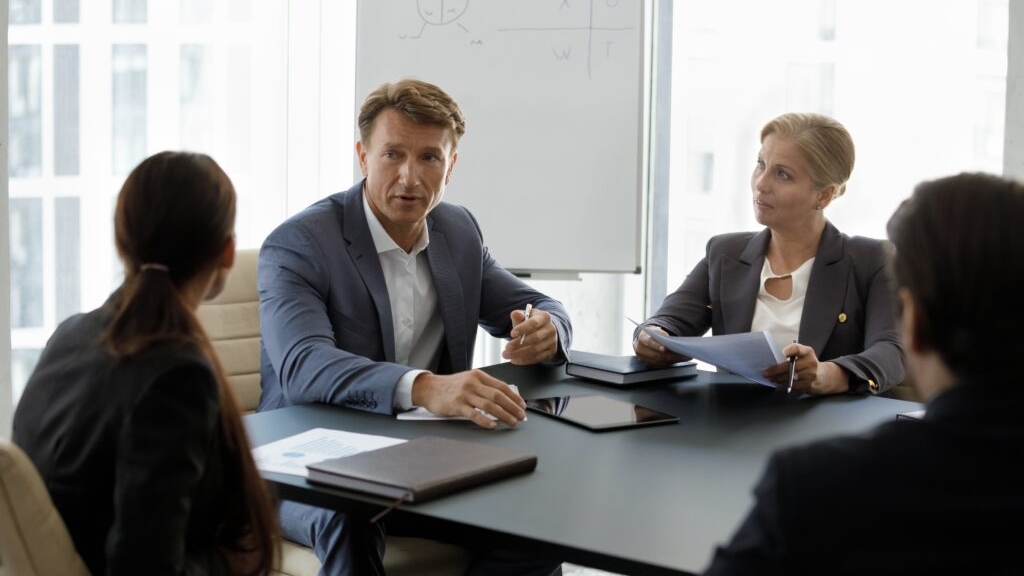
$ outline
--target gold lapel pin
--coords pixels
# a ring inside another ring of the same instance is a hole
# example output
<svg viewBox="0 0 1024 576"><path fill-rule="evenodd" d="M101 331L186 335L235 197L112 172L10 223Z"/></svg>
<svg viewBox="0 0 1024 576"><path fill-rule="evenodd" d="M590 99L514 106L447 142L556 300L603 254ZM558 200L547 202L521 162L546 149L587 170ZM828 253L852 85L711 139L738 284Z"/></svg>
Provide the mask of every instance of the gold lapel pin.
<svg viewBox="0 0 1024 576"><path fill-rule="evenodd" d="M847 319L847 317L846 313L840 313L838 316L838 321L841 323L845 323Z"/></svg>

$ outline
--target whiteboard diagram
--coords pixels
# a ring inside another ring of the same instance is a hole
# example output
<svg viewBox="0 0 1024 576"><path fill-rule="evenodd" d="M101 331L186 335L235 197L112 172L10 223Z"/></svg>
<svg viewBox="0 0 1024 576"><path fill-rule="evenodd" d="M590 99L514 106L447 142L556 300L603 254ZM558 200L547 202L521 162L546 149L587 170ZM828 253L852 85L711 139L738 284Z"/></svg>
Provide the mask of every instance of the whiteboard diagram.
<svg viewBox="0 0 1024 576"><path fill-rule="evenodd" d="M468 29L458 21L468 9L469 0L416 0L416 7L417 13L421 20L421 24L418 32L412 35L399 35L399 39L420 39L428 26L440 27L454 25L468 33Z"/></svg>
<svg viewBox="0 0 1024 576"><path fill-rule="evenodd" d="M608 38L601 40L595 38L596 33L605 32L632 33L636 27L622 26L600 26L595 24L595 3L602 4L604 9L614 10L619 7L621 0L555 0L559 4L558 11L570 10L580 15L579 24L567 26L537 26L510 28L499 28L497 32L510 33L518 32L535 33L556 33L560 36L551 40L551 52L553 57L559 60L571 60L575 58L574 47L577 43L576 38L570 38L569 35L586 37L583 43L585 47L582 51L585 55L587 78L592 78L594 60L613 58L620 40ZM581 4L586 9L580 10Z"/></svg>
<svg viewBox="0 0 1024 576"><path fill-rule="evenodd" d="M623 0L549 0L544 11L532 9L525 2L521 6L521 12L527 15L527 19L547 19L547 24L512 26L500 26L494 31L504 34L524 34L539 35L549 46L548 56L555 60L570 63L581 61L585 64L586 77L591 79L595 62L610 60L620 56L633 48L625 44L633 37L636 27L599 25L596 21L600 11L603 20L621 20L621 15L616 14ZM412 33L398 33L399 40L420 40L429 28L456 28L463 34L469 34L470 30L463 22L470 8L470 0L415 0L418 28ZM483 47L486 41L478 37L469 37L468 42L470 46ZM488 8L485 0L478 0L476 6L478 10Z"/></svg>

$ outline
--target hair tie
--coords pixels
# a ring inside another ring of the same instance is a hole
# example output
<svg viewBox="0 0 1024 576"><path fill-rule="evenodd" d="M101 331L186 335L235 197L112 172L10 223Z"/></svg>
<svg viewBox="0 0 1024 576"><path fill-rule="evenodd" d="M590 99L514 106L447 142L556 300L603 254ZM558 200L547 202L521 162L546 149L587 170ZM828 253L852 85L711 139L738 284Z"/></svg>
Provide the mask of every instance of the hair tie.
<svg viewBox="0 0 1024 576"><path fill-rule="evenodd" d="M143 263L139 268L140 272L151 270L167 273L169 269L167 265L156 263Z"/></svg>

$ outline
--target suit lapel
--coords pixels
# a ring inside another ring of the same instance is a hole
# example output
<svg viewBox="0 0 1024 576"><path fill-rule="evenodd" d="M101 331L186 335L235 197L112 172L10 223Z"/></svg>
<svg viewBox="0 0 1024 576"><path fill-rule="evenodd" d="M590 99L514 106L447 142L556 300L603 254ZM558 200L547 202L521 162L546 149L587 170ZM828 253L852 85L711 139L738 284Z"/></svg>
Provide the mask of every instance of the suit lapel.
<svg viewBox="0 0 1024 576"><path fill-rule="evenodd" d="M444 335L452 370L456 372L468 369L471 363L466 354L470 347L465 325L465 309L463 293L459 273L448 246L445 234L433 228L432 221L428 215L429 241L426 251L435 287L438 305L444 328Z"/></svg>
<svg viewBox="0 0 1024 576"><path fill-rule="evenodd" d="M851 262L844 254L845 248L842 236L831 223L827 223L822 235L808 284L801 320L799 339L801 343L813 347L818 355L822 352L841 313L846 298Z"/></svg>
<svg viewBox="0 0 1024 576"><path fill-rule="evenodd" d="M721 269L721 283L719 287L724 334L749 332L753 317L764 259L764 255L771 233L766 229L752 237L738 259L723 257Z"/></svg>
<svg viewBox="0 0 1024 576"><path fill-rule="evenodd" d="M385 361L395 362L395 339L392 315L386 282L367 222L362 201L362 182L347 193L344 199L344 218L343 235L347 244L347 250L362 280L375 304L382 334Z"/></svg>

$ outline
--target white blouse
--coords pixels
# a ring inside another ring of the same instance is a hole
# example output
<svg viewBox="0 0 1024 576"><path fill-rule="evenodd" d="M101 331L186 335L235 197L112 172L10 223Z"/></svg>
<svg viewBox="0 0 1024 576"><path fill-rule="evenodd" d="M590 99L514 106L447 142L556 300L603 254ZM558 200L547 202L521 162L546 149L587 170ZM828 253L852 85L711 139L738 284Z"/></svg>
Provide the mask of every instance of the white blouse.
<svg viewBox="0 0 1024 576"><path fill-rule="evenodd" d="M765 258L760 280L760 285L751 326L751 332L769 331L780 351L786 346L798 339L802 311L814 258L811 257L790 274L792 278L792 291L789 299L782 300L768 293L766 289L766 282L770 279L787 277L775 275L771 268L768 258Z"/></svg>

